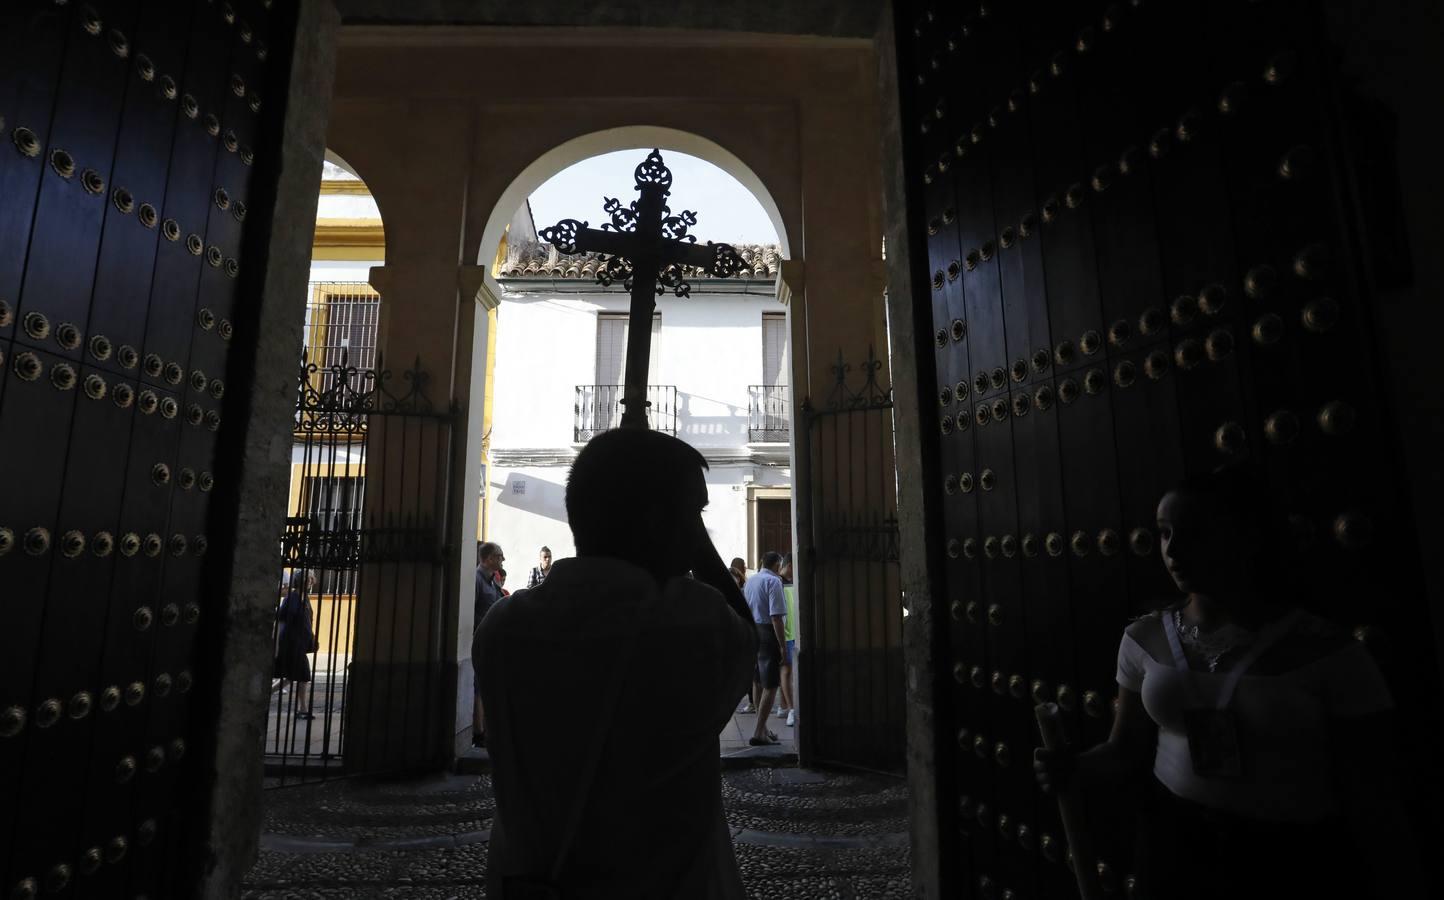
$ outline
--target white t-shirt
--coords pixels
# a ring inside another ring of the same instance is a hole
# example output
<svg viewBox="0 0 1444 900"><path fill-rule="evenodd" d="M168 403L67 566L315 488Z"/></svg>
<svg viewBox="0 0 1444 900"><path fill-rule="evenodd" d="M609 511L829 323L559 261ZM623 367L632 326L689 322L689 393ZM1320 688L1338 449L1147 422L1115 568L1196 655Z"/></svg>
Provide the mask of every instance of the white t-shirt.
<svg viewBox="0 0 1444 900"><path fill-rule="evenodd" d="M556 561L544 583L497 602L476 632L472 652L484 705L496 807L488 853L488 879L495 896L502 875L546 875L559 847L600 722L610 682L625 651L625 635L640 629L586 808L569 854L564 885L567 897L590 900L741 900L745 897L721 805L719 735L749 686L757 654L755 628L735 614L715 589L689 578L672 578L661 590L645 570L612 558L576 558ZM667 710L665 727L657 727L658 708ZM639 618L638 609L645 596L647 609Z"/></svg>
<svg viewBox="0 0 1444 900"><path fill-rule="evenodd" d="M1238 779L1197 776L1194 771L1182 713L1188 704L1184 678L1193 677L1200 699L1212 704L1226 674L1195 670L1188 677L1178 671L1171 656L1161 618L1154 613L1129 625L1121 639L1116 680L1121 687L1141 694L1144 708L1159 730L1153 774L1176 795L1203 805L1261 820L1300 823L1316 822L1339 813L1329 746L1329 721L1383 711L1393 705L1386 685L1366 647L1351 639L1311 662L1279 674L1244 674L1229 705L1236 715L1244 775ZM1322 638L1335 628L1317 617L1305 614L1294 627L1299 636Z"/></svg>

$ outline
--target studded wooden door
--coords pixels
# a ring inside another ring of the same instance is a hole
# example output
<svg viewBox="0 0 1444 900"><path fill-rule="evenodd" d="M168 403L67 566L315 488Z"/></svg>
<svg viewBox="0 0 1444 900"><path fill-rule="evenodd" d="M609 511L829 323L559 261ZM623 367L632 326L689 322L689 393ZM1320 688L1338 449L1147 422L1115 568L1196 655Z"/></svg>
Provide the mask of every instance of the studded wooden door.
<svg viewBox="0 0 1444 900"><path fill-rule="evenodd" d="M184 862L177 809L195 757L195 723L207 717L189 703L209 688L196 677L209 621L226 599L223 591L201 589L209 573L206 549L228 540L233 523L211 521L212 497L224 494L238 467L217 457L218 442L240 443L229 414L227 385L252 381L236 348L253 332L258 265L250 225L269 219L269 202L247 214L254 194L266 195L279 140L272 97L283 95L295 11L271 0L9 0L0 9L0 562L0 890L6 896L179 896L173 873Z"/></svg>
<svg viewBox="0 0 1444 900"><path fill-rule="evenodd" d="M1335 71L1330 70L1317 3L1224 1L1204 3L903 3L897 21L909 208L921 347L919 382L939 452L927 486L943 510L936 626L949 655L940 671L938 728L949 731L940 783L957 785L945 808L943 857L961 896L1076 897L1055 805L1033 785L1034 703L1057 701L1077 742L1095 744L1108 734L1119 636L1128 620L1176 596L1155 551L1154 506L1171 482L1231 460L1249 460L1265 471L1270 500L1293 523L1313 608L1370 639L1384 665L1417 747L1438 721L1433 649L1416 621L1424 614L1388 407L1373 348L1355 179ZM1095 802L1090 810L1104 888L1122 891L1130 867L1128 813ZM1384 572L1406 585L1384 595L1375 586Z"/></svg>

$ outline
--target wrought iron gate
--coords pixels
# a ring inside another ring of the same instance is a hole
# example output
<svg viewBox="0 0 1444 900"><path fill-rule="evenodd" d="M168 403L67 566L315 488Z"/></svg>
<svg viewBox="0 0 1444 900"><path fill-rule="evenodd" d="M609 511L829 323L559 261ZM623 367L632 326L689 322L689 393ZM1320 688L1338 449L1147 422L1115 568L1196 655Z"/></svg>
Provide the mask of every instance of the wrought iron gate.
<svg viewBox="0 0 1444 900"><path fill-rule="evenodd" d="M276 670L263 750L273 786L414 766L431 761L438 735L451 722L443 708L443 620L449 605L443 566L450 553L445 528L455 409L436 406L428 395L428 378L419 361L397 381L378 357L376 369L348 366L343 350L337 364L304 363L299 376L292 464L291 511L281 543L282 574L275 630Z"/></svg>
<svg viewBox="0 0 1444 900"><path fill-rule="evenodd" d="M799 479L807 502L798 504L804 593L799 611L801 619L799 753L804 760L901 773L905 753L901 591L899 579L892 391L877 382L882 363L870 352L861 366L861 384L855 391L848 382L853 367L839 354L832 391L819 408L804 400L797 456L808 461L808 479Z"/></svg>
<svg viewBox="0 0 1444 900"><path fill-rule="evenodd" d="M1366 250L1349 186L1355 184L1319 4L1280 2L897 4L901 90L924 417L938 443L939 468L926 473L926 493L942 505L945 531L926 550L940 560L934 647L949 648L936 690L942 782L959 792L941 802L944 865L956 896L1076 897L1054 802L1037 794L1028 760L1037 741L1033 704L1056 700L1077 740L1090 745L1108 736L1119 635L1127 621L1175 594L1155 551L1154 505L1177 477L1245 459L1266 470L1272 503L1291 516L1302 557L1303 597L1364 639L1389 634L1391 687L1401 708L1414 710L1404 728L1420 754L1434 745L1438 678L1424 614L1388 412L1371 341L1372 304L1360 272ZM1090 809L1105 890L1121 890L1129 869L1129 829L1118 811L1100 803ZM1382 595L1371 584L1384 572L1406 585Z"/></svg>
<svg viewBox="0 0 1444 900"><path fill-rule="evenodd" d="M236 402L254 377L243 341L252 339L276 167L295 13L293 5L247 0L215 4L158 0L9 0L0 6L0 462L0 878L3 896L180 896L179 872L190 860L182 813L197 754L190 754L215 713L191 699L215 694L204 666L226 591L215 586L207 548L230 543L235 521L226 515L240 460L216 450L244 442L244 417Z"/></svg>

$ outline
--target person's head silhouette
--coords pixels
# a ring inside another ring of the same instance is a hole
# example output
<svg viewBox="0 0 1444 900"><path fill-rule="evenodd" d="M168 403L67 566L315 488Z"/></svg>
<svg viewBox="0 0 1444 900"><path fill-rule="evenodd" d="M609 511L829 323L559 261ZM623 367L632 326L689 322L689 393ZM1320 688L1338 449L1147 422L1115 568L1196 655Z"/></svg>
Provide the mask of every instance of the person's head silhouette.
<svg viewBox="0 0 1444 900"><path fill-rule="evenodd" d="M709 467L699 451L671 435L645 429L623 428L607 431L592 439L577 456L566 484L565 504L579 557L608 556L631 562L662 578L683 575L692 569L701 542L707 537L700 515L708 500L704 471Z"/></svg>
<svg viewBox="0 0 1444 900"><path fill-rule="evenodd" d="M1184 479L1165 494L1156 510L1161 556L1177 587L1186 594L1200 594L1225 599L1249 594L1273 587L1271 575L1280 568L1279 533L1264 485L1250 469L1232 466Z"/></svg>

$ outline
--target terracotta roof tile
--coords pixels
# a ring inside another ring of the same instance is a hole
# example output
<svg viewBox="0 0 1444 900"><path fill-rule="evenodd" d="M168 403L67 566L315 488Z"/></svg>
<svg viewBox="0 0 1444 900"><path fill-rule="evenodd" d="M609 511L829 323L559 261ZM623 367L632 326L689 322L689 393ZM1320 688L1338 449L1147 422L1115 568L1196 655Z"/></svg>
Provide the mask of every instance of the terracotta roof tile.
<svg viewBox="0 0 1444 900"><path fill-rule="evenodd" d="M498 277L512 278L593 279L602 262L598 254L559 254L553 245L541 242L529 242L508 246L508 255L498 271ZM781 258L778 245L748 245L734 245L748 266L738 277L760 279L776 278ZM688 275L695 278L700 273L688 266Z"/></svg>

